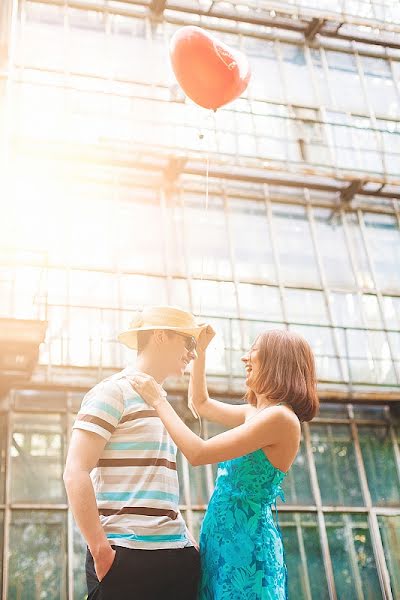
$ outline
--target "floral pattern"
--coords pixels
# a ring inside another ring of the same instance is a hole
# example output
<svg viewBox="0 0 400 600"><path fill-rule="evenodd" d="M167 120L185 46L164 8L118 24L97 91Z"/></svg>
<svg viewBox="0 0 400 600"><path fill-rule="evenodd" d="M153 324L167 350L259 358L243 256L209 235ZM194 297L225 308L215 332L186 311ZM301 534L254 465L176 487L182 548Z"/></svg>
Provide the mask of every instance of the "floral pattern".
<svg viewBox="0 0 400 600"><path fill-rule="evenodd" d="M219 464L215 489L210 501L202 526L200 537L200 550L202 566L199 600L287 600L287 574L282 539L279 527L275 522L273 511L278 495L284 500L281 484L286 474L274 467L261 449L247 455Z"/></svg>

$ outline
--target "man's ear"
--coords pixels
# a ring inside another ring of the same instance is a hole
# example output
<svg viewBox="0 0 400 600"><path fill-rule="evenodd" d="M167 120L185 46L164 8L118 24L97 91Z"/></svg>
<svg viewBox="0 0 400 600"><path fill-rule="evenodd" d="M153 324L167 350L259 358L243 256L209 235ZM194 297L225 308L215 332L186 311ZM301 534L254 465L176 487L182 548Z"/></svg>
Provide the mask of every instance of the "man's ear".
<svg viewBox="0 0 400 600"><path fill-rule="evenodd" d="M153 340L156 346L160 346L160 345L164 344L167 338L167 334L166 334L165 330L154 330L153 336Z"/></svg>

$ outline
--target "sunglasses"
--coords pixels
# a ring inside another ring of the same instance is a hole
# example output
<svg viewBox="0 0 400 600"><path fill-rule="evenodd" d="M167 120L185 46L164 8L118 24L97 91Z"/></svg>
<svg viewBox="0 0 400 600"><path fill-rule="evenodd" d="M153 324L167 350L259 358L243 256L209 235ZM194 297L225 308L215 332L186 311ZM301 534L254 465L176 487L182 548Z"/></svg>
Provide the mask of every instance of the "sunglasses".
<svg viewBox="0 0 400 600"><path fill-rule="evenodd" d="M197 345L197 341L196 340L193 336L189 336L185 334L178 332L174 331L175 334L185 339L185 349L189 352L191 352L195 350Z"/></svg>

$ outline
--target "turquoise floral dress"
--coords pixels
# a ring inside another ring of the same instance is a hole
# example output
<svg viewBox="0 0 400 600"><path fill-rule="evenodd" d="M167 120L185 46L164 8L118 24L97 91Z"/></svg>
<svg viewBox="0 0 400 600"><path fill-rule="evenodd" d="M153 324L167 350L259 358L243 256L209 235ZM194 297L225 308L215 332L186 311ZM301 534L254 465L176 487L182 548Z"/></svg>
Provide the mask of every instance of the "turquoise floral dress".
<svg viewBox="0 0 400 600"><path fill-rule="evenodd" d="M275 521L273 512L278 495L284 500L283 490L280 486L286 474L271 464L261 449L247 455L219 464L215 489L210 501L201 529L200 540L200 549L202 569L199 596L199 600L284 600L288 599L287 584L287 574L282 539L279 526Z"/></svg>

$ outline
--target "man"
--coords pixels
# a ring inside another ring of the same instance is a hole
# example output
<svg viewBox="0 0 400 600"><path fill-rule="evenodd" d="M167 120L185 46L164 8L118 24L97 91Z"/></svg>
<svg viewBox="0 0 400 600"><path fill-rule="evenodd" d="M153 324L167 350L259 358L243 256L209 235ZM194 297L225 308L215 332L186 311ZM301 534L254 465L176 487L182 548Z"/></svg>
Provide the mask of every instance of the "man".
<svg viewBox="0 0 400 600"><path fill-rule="evenodd" d="M88 600L191 600L196 598L200 568L198 551L179 511L179 489L176 465L176 447L157 415L132 388L128 378L139 372L152 376L161 385L168 376L182 376L187 366L196 356L196 340L205 326L198 325L190 313L171 307L150 307L137 314L129 330L119 335L118 340L138 352L136 367L129 367L96 385L85 397L74 425L64 475L64 480L71 508L78 526L87 543L86 571L88 590Z"/></svg>

